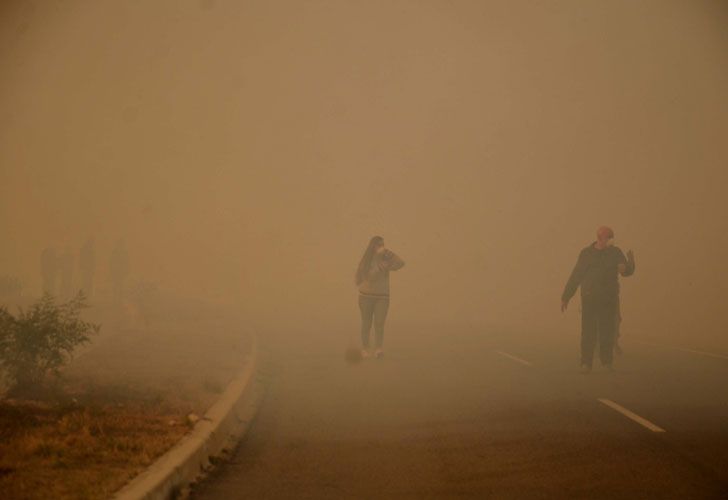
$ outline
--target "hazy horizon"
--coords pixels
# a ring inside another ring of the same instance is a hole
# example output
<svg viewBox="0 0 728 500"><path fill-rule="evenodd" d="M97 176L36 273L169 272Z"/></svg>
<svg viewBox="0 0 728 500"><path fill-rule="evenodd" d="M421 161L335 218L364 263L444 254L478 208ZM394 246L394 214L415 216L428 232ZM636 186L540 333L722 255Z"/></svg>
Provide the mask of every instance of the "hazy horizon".
<svg viewBox="0 0 728 500"><path fill-rule="evenodd" d="M353 272L370 236L378 233L408 264L392 277L391 321L484 325L514 331L578 333L577 301L562 318L559 297L580 249L590 243L599 224L613 226L619 248L636 252L637 273L621 283L625 331L682 343L728 348L725 279L728 274L728 201L723 192L728 181L728 5L719 1L408 2L165 2L7 1L0 7L0 113L0 224L4 237L0 252L0 273L19 276L30 294L40 293L39 257L49 243L78 249L89 236L96 237L99 287L107 286L107 261L114 242L125 239L131 257L133 277L185 294L242 304L253 319L275 317L294 322L351 322L353 334L359 328Z"/></svg>

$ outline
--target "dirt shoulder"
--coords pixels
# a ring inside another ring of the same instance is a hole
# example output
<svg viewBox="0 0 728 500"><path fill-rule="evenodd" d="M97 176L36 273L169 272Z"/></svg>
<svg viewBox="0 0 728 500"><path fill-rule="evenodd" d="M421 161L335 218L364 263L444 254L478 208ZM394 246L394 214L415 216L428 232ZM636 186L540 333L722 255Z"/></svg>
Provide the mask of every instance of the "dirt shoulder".
<svg viewBox="0 0 728 500"><path fill-rule="evenodd" d="M120 306L98 305L89 311L92 320L102 324L101 334L68 365L53 397L45 401L5 400L0 402L0 488L3 498L107 498L171 447L194 426L195 421L215 402L233 376L241 369L244 358L251 348L252 333L245 330L241 319L230 309L200 302L169 298L155 302L142 313L127 304Z"/></svg>

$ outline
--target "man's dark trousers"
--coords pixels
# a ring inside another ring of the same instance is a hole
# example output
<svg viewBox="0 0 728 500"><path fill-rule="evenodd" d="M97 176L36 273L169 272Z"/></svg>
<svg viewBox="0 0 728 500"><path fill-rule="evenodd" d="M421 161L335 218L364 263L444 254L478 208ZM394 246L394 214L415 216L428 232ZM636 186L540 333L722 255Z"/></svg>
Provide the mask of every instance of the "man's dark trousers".
<svg viewBox="0 0 728 500"><path fill-rule="evenodd" d="M612 362L615 330L616 324L618 297L595 300L582 297L582 326L581 349L581 364L591 367L593 363L594 350L598 340L600 352L600 360L603 366L610 366Z"/></svg>

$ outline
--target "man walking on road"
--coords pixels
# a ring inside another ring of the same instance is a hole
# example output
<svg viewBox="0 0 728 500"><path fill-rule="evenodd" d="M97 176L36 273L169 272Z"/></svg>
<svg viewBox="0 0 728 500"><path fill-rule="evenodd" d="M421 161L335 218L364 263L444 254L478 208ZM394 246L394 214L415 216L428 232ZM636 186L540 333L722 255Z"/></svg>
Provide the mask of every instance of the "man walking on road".
<svg viewBox="0 0 728 500"><path fill-rule="evenodd" d="M125 288L125 282L129 273L130 267L129 256L123 239L118 241L110 256L109 267L112 285L113 299L120 304L124 296Z"/></svg>
<svg viewBox="0 0 728 500"><path fill-rule="evenodd" d="M565 311L577 288L581 287L582 310L581 359L582 372L589 373L592 369L594 350L598 340L601 364L608 369L612 369L612 362L614 346L617 314L619 303L619 288L618 275L631 276L635 269L634 255L630 249L626 258L621 250L613 245L614 233L610 227L602 226L597 231L597 240L580 252L577 262L567 282L562 295L561 310Z"/></svg>
<svg viewBox="0 0 728 500"><path fill-rule="evenodd" d="M81 272L82 282L81 288L87 299L90 299L93 295L94 278L96 263L94 243L94 239L90 238L85 242L80 251L79 256L79 268Z"/></svg>
<svg viewBox="0 0 728 500"><path fill-rule="evenodd" d="M40 263L42 280L42 285L43 293L54 295L57 293L56 286L56 282L59 269L59 259L55 247L49 246L42 251Z"/></svg>

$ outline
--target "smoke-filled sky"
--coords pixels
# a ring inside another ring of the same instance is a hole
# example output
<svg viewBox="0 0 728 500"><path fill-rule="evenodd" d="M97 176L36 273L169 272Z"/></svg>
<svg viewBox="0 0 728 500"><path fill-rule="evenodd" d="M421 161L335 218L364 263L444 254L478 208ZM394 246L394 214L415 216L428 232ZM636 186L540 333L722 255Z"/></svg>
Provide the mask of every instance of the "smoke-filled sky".
<svg viewBox="0 0 728 500"><path fill-rule="evenodd" d="M39 255L47 244L77 248L90 236L96 237L102 281L109 252L118 238L127 240L134 277L189 294L240 301L250 313L312 323L347 317L357 329L354 269L371 235L379 234L408 264L392 277L392 321L484 324L512 330L575 331L577 306L561 317L558 298L580 249L591 242L599 224L615 228L617 246L636 253L637 273L621 287L626 328L653 336L697 339L705 345L726 346L728 271L728 37L728 5L721 1L306 1L4 1L0 11L0 274L17 274L34 294L40 289Z"/></svg>

